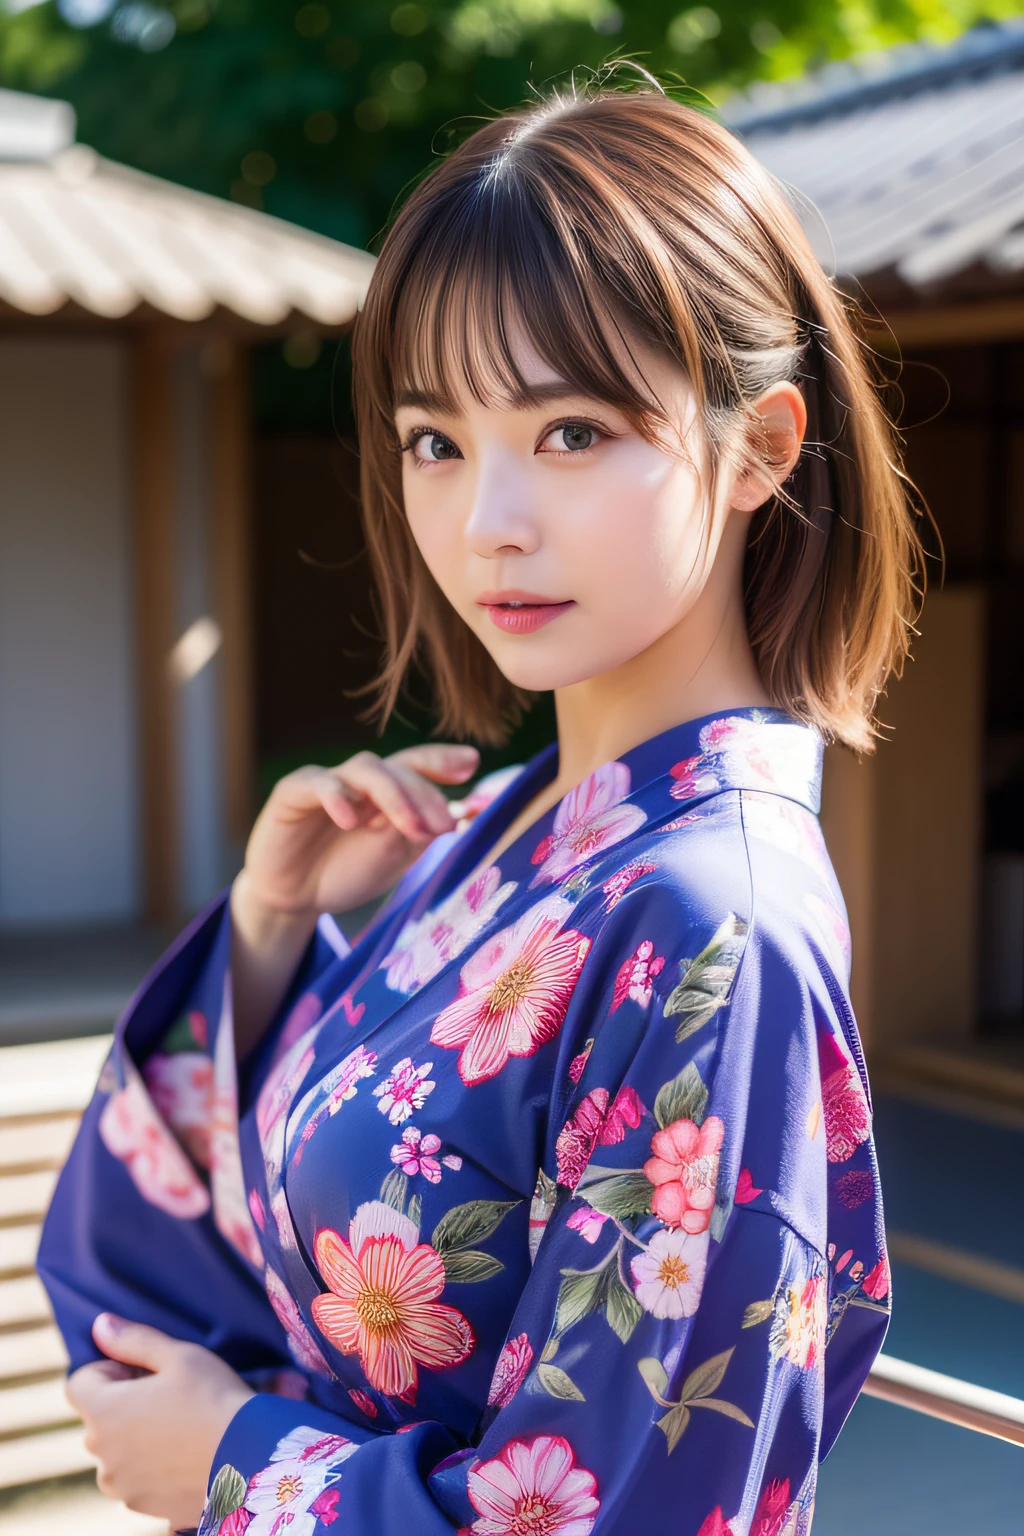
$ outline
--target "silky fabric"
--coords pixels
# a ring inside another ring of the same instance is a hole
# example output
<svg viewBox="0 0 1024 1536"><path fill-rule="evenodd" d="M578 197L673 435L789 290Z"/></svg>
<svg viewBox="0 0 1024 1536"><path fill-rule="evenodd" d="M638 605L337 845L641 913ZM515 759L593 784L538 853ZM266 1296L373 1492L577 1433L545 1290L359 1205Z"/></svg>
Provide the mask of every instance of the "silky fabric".
<svg viewBox="0 0 1024 1536"><path fill-rule="evenodd" d="M674 727L602 767L491 862L488 849L557 771L557 747L469 799L466 825L432 845L354 947L324 917L276 1022L239 1072L235 1061L226 901L201 914L156 967L128 1007L46 1219L38 1264L75 1367L98 1356L89 1331L99 1311L112 1311L214 1349L255 1387L217 1449L201 1536L317 1536L335 1526L356 1536L699 1536L799 1536L811 1527L816 1472L858 1394L886 1331L889 1285L866 1073L848 998L849 944L845 911L817 822L822 752L817 732L776 709L742 709Z"/></svg>

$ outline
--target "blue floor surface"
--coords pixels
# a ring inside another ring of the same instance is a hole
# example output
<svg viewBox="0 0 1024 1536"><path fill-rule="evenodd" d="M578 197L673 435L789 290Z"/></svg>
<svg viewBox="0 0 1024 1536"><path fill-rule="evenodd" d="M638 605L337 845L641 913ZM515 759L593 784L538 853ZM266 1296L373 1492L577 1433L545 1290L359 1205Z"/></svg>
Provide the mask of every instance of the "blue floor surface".
<svg viewBox="0 0 1024 1536"><path fill-rule="evenodd" d="M1024 1536L1024 1449L878 1401L861 1398L821 1472L813 1536L1017 1536ZM888 1227L1024 1269L1024 1134L893 1099L878 1100L875 1124ZM893 1265L893 1319L884 1348L888 1354L1024 1398L1024 1306L899 1264Z"/></svg>

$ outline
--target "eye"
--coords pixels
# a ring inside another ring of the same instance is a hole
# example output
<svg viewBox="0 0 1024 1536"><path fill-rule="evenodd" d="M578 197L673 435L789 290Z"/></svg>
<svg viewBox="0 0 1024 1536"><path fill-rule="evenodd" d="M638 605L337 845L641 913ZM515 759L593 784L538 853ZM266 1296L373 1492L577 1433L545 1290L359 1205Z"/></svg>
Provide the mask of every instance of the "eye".
<svg viewBox="0 0 1024 1536"><path fill-rule="evenodd" d="M414 460L418 465L434 464L461 458L461 453L452 440L436 430L425 428L417 428L412 431L403 445L403 450L411 453Z"/></svg>
<svg viewBox="0 0 1024 1536"><path fill-rule="evenodd" d="M557 453L578 454L596 446L603 435L595 425L580 421L568 421L560 424L552 429L543 440L540 450Z"/></svg>

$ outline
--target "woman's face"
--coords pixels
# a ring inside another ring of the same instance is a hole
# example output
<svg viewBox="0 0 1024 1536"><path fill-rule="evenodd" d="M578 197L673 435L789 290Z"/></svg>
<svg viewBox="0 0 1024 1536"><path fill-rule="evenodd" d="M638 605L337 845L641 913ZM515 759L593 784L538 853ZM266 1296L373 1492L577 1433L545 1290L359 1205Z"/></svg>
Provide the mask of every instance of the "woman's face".
<svg viewBox="0 0 1024 1536"><path fill-rule="evenodd" d="M663 445L647 441L618 410L571 387L526 346L517 360L532 393L526 405L480 404L466 392L454 412L438 410L428 398L406 396L395 415L402 448L404 500L410 528L427 566L444 594L513 684L532 690L558 689L610 671L640 654L682 621L699 596L712 567L724 519L710 516L694 459L679 446L696 438L694 401L684 373L669 360L634 346L635 358L675 432Z"/></svg>

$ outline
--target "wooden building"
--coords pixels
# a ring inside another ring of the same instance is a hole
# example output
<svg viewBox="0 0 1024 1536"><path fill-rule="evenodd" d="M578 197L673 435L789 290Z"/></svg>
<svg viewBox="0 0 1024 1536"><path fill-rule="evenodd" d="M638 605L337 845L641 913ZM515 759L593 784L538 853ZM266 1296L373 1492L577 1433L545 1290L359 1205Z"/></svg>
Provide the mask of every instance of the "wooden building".
<svg viewBox="0 0 1024 1536"><path fill-rule="evenodd" d="M945 551L945 575L933 559L918 640L902 681L892 684L880 712L893 733L870 760L829 749L823 820L852 914L855 1002L875 1060L953 1085L1021 1097L1024 1060L1024 21L976 28L950 47L910 46L822 71L794 84L761 87L730 103L725 116L763 162L788 185L822 261L874 311L873 345L899 372L892 405L905 436L907 467L930 507Z"/></svg>
<svg viewBox="0 0 1024 1536"><path fill-rule="evenodd" d="M210 897L236 866L253 808L252 436L248 361L253 345L277 335L338 335L350 326L373 268L370 256L246 208L197 194L111 163L74 141L74 115L64 103L0 91L0 937L33 929L171 918Z"/></svg>

